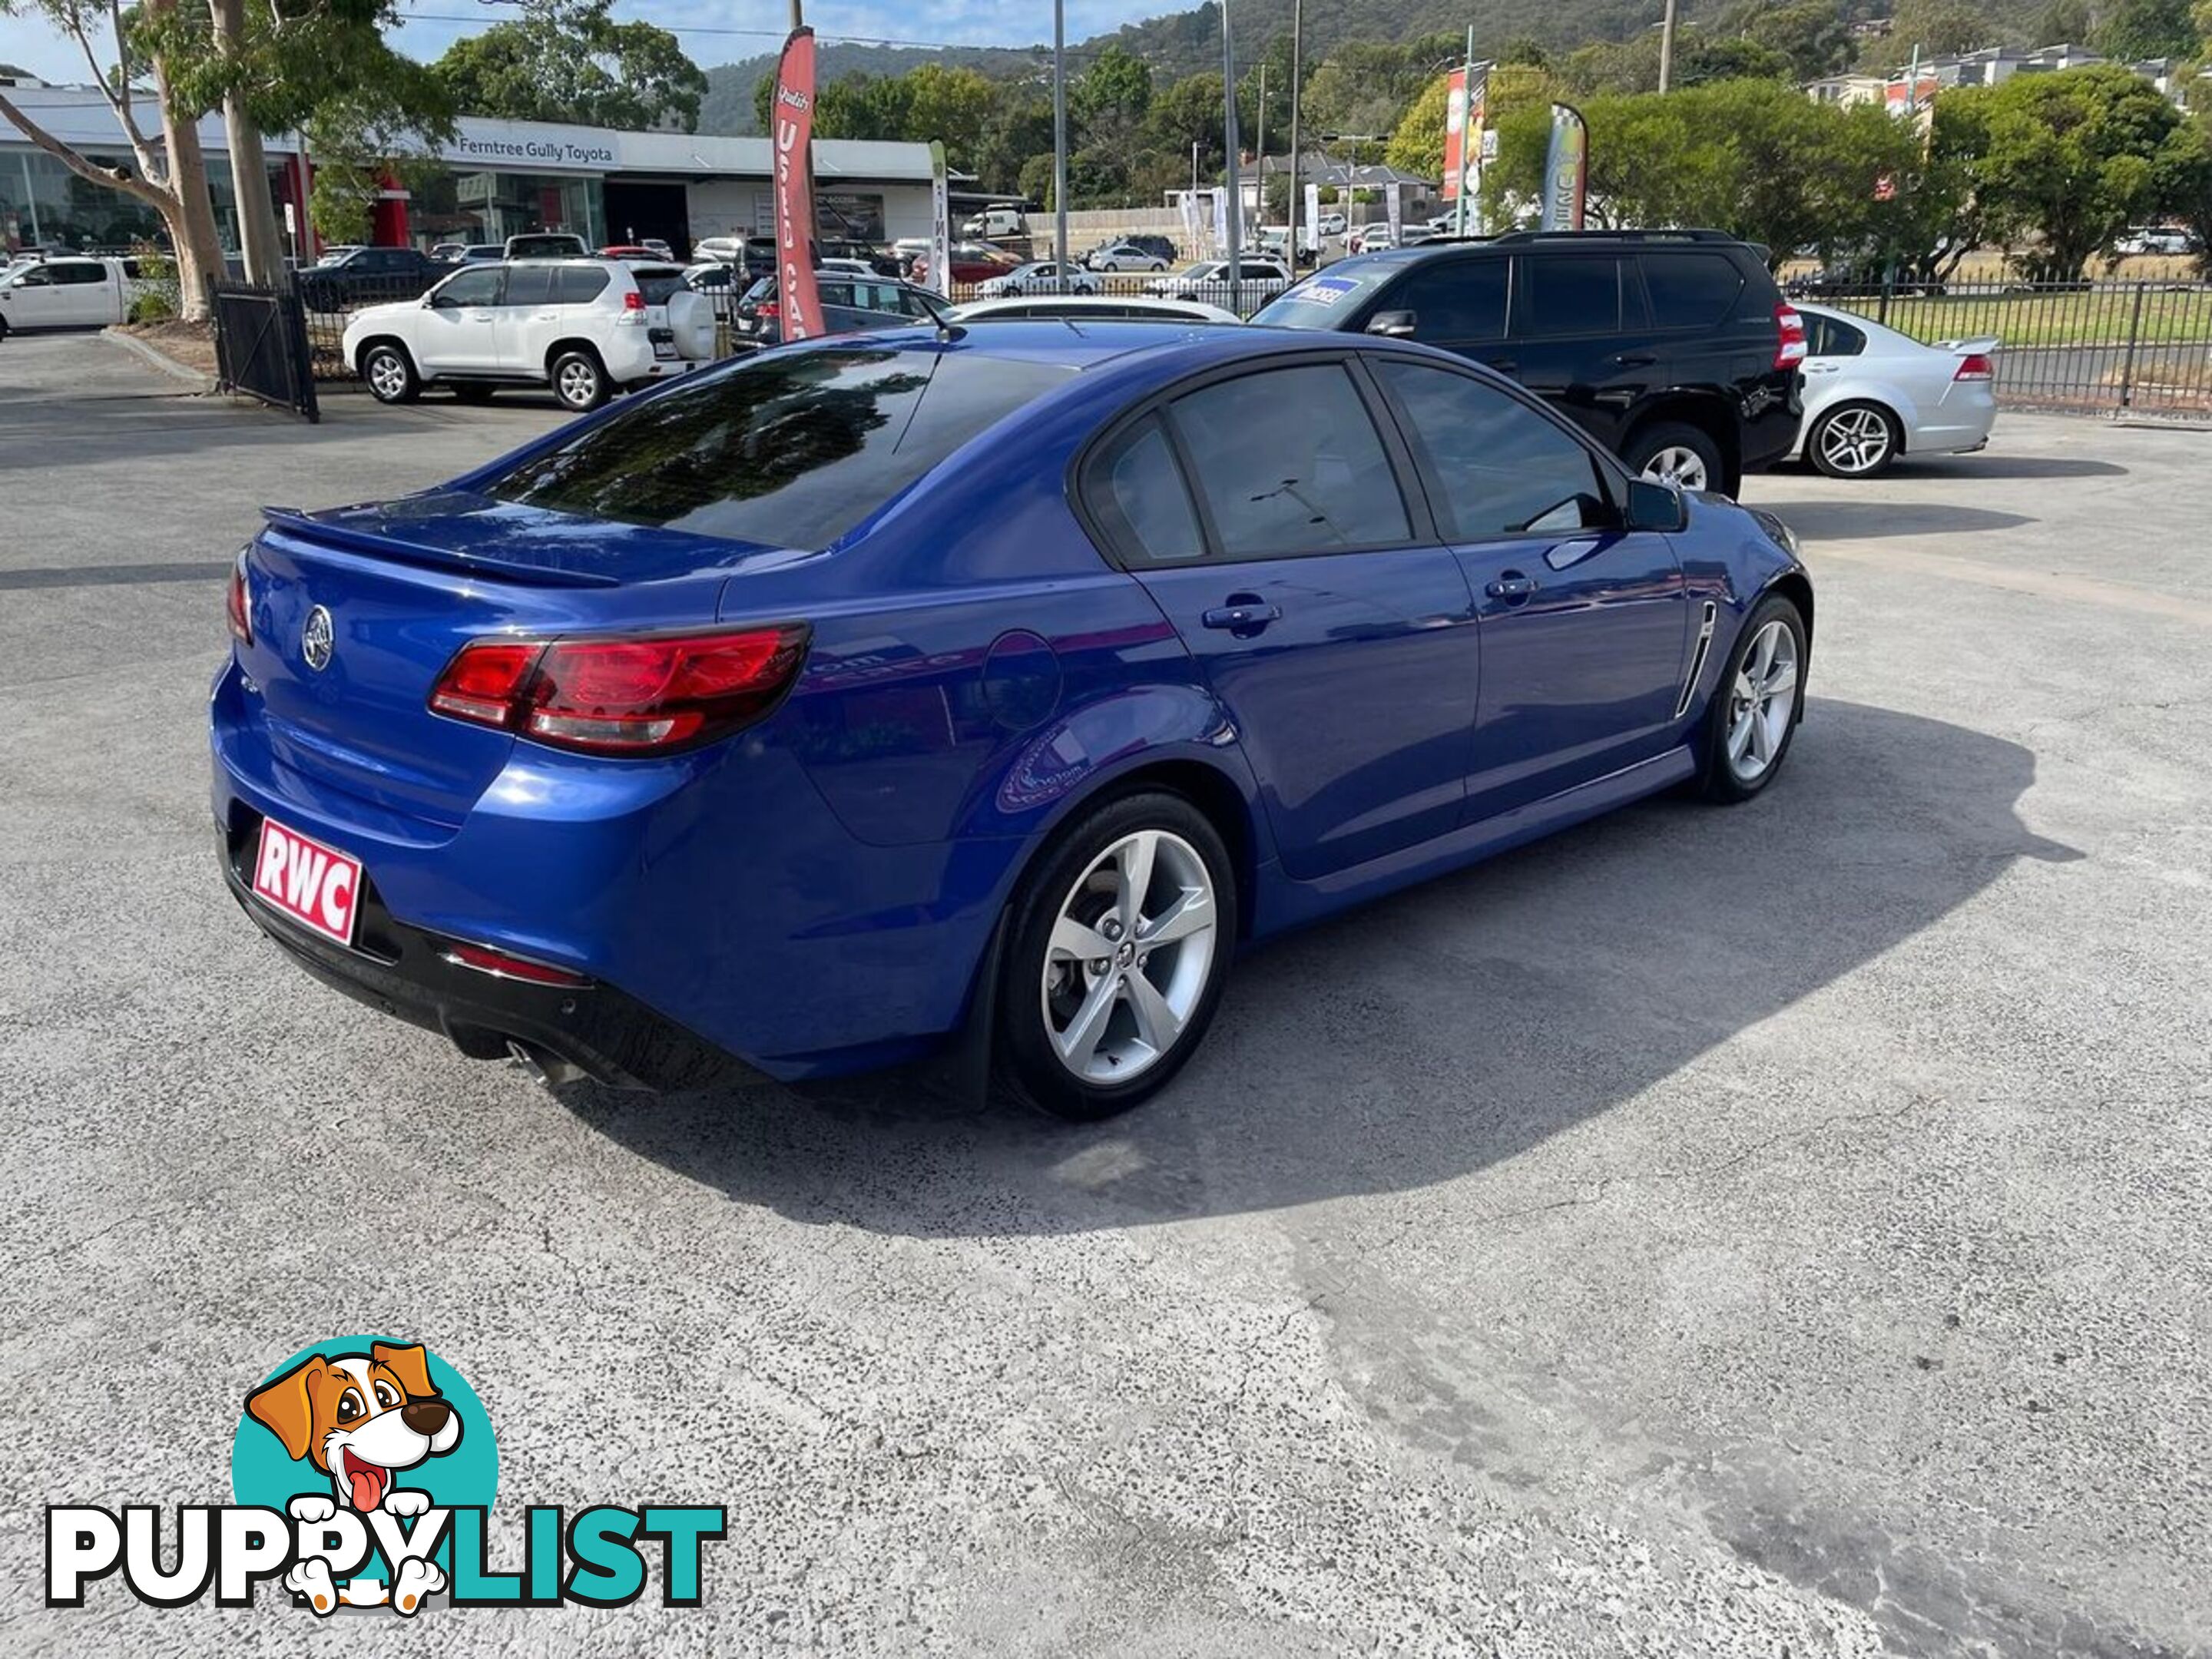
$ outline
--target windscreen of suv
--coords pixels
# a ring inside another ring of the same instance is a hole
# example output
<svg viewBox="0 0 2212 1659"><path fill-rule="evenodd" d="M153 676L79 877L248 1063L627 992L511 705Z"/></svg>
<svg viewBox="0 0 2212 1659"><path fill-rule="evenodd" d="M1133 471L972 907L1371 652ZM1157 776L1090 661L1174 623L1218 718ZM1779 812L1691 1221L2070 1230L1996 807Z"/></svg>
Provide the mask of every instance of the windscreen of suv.
<svg viewBox="0 0 2212 1659"><path fill-rule="evenodd" d="M1371 264L1355 270L1325 270L1305 278L1260 310L1250 320L1256 325L1340 331L1365 301L1406 269L1401 264Z"/></svg>
<svg viewBox="0 0 2212 1659"><path fill-rule="evenodd" d="M764 356L727 372L635 404L554 449L520 463L485 486L483 493L503 501L772 546L816 549L833 543L988 426L1067 380L1071 368L932 350L854 347Z"/></svg>

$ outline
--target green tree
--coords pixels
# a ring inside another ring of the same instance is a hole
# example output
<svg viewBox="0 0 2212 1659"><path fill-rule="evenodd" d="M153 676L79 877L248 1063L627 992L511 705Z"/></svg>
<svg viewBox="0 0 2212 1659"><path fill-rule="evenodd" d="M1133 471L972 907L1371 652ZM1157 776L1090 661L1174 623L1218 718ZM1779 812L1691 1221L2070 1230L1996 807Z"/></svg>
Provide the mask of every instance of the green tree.
<svg viewBox="0 0 2212 1659"><path fill-rule="evenodd" d="M2094 28L2094 15L2087 0L2051 0L2039 15L2034 32L2039 45L2087 44Z"/></svg>
<svg viewBox="0 0 2212 1659"><path fill-rule="evenodd" d="M1146 125L1146 136L1156 147L1188 160L1195 143L1201 175L1211 179L1224 167L1224 94L1222 76L1208 70L1184 77L1153 95Z"/></svg>
<svg viewBox="0 0 2212 1659"><path fill-rule="evenodd" d="M1800 3L1768 8L1747 19L1741 32L1744 38L1781 55L1787 62L1790 76L1802 82L1834 73L1851 61L1856 46L1848 25L1836 6L1826 0L1803 0Z"/></svg>
<svg viewBox="0 0 2212 1659"><path fill-rule="evenodd" d="M2020 260L2024 271L2035 280L2072 281L2093 255L2108 251L2130 224L2152 219L2186 201L2203 150L2201 137L2151 83L2119 64L2095 64L2048 75L2017 76L1978 95L1987 123L1986 147L1972 165L1973 185L1992 240L2010 244L2037 241L2036 251Z"/></svg>
<svg viewBox="0 0 2212 1659"><path fill-rule="evenodd" d="M1389 165L1400 172L1433 180L1440 179L1443 170L1443 152L1449 98L1449 77L1438 76L1413 101L1391 137L1384 158Z"/></svg>
<svg viewBox="0 0 2212 1659"><path fill-rule="evenodd" d="M1126 137L1142 123L1150 107L1153 94L1152 73L1149 66L1118 45L1109 43L1070 86L1068 100L1071 116L1086 135Z"/></svg>
<svg viewBox="0 0 2212 1659"><path fill-rule="evenodd" d="M656 126L669 115L687 132L696 128L700 98L708 90L706 76L684 52L673 33L647 22L619 22L611 16L611 0L526 0L521 17L455 42L434 66L458 107L471 113L632 129Z"/></svg>
<svg viewBox="0 0 2212 1659"><path fill-rule="evenodd" d="M1049 166L1054 143L1053 111L1048 96L1034 85L1010 82L999 86L993 107L986 121L972 168L983 189L996 195L1018 194L1034 199L1042 199L1041 194L1024 186L1026 163L1042 154Z"/></svg>
<svg viewBox="0 0 2212 1659"><path fill-rule="evenodd" d="M2188 0L2113 0L2090 36L2097 52L2124 63L2160 57L2191 58L2202 49L2199 30Z"/></svg>
<svg viewBox="0 0 2212 1659"><path fill-rule="evenodd" d="M1877 43L1885 58L1893 58L1899 64L1907 62L1916 46L1923 56L1960 53L1999 44L2002 33L1972 0L1896 0L1890 37Z"/></svg>

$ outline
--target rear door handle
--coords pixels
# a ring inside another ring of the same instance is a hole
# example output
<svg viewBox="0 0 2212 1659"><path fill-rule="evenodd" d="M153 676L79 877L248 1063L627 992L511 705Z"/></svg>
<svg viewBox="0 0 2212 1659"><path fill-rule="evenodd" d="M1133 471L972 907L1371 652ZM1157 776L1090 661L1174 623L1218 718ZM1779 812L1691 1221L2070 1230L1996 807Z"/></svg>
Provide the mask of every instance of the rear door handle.
<svg viewBox="0 0 2212 1659"><path fill-rule="evenodd" d="M1646 367L1653 365L1657 360L1651 353L1629 352L1616 355L1612 361L1618 366L1628 368Z"/></svg>
<svg viewBox="0 0 2212 1659"><path fill-rule="evenodd" d="M1537 591L1538 586L1536 580L1516 571L1509 571L1487 584L1485 591L1489 597L1516 603L1527 599Z"/></svg>
<svg viewBox="0 0 2212 1659"><path fill-rule="evenodd" d="M1263 602L1255 596L1231 595L1229 604L1206 611L1201 617L1202 626L1210 629L1227 630L1236 634L1258 633L1282 616L1281 609L1274 604Z"/></svg>

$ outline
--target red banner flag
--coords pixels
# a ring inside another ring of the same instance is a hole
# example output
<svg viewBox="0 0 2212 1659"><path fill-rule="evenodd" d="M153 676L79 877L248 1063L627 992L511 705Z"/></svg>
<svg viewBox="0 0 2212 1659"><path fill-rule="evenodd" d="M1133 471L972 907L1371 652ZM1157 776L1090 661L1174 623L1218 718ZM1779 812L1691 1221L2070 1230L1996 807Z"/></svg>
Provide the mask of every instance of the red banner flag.
<svg viewBox="0 0 2212 1659"><path fill-rule="evenodd" d="M824 333L815 271L815 213L811 155L816 81L816 41L811 28L800 27L788 37L779 64L771 114L774 155L773 197L781 336L787 343Z"/></svg>

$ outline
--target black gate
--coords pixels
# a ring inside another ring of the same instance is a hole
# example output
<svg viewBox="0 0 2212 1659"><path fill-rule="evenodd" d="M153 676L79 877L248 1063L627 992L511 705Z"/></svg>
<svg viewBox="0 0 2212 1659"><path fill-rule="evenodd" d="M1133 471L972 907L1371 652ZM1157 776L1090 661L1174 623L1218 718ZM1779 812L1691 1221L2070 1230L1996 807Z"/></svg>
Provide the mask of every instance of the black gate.
<svg viewBox="0 0 2212 1659"><path fill-rule="evenodd" d="M220 389L254 396L274 407L292 410L313 423L319 416L302 306L296 294L216 280L209 285Z"/></svg>

